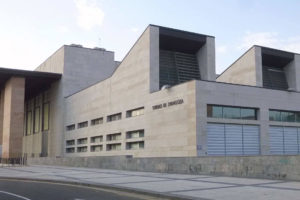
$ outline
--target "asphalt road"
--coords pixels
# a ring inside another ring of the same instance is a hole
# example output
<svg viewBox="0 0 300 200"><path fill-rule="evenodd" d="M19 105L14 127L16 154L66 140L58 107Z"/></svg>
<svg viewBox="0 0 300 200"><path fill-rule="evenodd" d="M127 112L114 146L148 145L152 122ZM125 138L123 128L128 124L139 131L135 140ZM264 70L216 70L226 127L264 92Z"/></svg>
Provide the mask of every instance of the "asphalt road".
<svg viewBox="0 0 300 200"><path fill-rule="evenodd" d="M66 184L54 183L41 182L31 181L20 181L0 179L0 200L146 200L157 200L158 198L145 195L138 194L120 191L109 189L96 188L83 186Z"/></svg>

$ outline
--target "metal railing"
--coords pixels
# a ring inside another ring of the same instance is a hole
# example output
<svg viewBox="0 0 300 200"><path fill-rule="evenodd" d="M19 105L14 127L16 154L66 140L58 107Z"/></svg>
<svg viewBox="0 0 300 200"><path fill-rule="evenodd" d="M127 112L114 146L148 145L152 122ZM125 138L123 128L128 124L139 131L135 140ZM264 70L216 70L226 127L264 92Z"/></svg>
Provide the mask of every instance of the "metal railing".
<svg viewBox="0 0 300 200"><path fill-rule="evenodd" d="M22 166L27 164L27 158L25 155L25 157L9 158L0 158L0 165L1 167L6 166Z"/></svg>

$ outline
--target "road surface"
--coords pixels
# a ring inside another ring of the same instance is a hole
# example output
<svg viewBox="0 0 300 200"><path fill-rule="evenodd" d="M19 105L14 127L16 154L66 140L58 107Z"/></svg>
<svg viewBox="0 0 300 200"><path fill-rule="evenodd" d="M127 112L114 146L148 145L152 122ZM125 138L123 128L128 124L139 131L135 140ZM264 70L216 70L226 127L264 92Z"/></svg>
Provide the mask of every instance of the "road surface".
<svg viewBox="0 0 300 200"><path fill-rule="evenodd" d="M141 200L150 199L155 200L159 198L143 195L126 192L107 189L96 188L77 185L55 183L32 181L19 181L4 179L0 179L0 200Z"/></svg>

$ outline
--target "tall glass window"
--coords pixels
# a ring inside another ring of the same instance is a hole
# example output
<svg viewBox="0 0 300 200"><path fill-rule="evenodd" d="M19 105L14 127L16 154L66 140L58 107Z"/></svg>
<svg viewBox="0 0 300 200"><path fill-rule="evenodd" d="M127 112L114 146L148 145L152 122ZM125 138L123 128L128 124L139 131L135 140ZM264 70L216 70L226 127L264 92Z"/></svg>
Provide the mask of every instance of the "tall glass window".
<svg viewBox="0 0 300 200"><path fill-rule="evenodd" d="M50 106L49 103L44 103L43 106L43 120L42 127L43 131L49 130L49 110Z"/></svg>
<svg viewBox="0 0 300 200"><path fill-rule="evenodd" d="M38 133L40 130L40 107L36 107L34 113L34 133Z"/></svg>
<svg viewBox="0 0 300 200"><path fill-rule="evenodd" d="M30 135L32 130L32 112L31 111L27 111L26 120L26 135Z"/></svg>

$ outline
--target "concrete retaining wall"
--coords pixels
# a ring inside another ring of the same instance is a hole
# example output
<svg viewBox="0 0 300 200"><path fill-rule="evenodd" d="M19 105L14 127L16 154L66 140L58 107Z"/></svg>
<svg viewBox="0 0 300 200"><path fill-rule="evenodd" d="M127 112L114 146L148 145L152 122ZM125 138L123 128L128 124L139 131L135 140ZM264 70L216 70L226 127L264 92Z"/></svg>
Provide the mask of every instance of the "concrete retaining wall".
<svg viewBox="0 0 300 200"><path fill-rule="evenodd" d="M260 178L279 179L292 180L296 180L300 181L300 156L250 156L220 157L188 157L166 158L134 158L123 156L115 156L111 157L85 157L63 158L28 158L28 165L53 165L78 167L101 168L108 169L127 170L142 171L155 172L172 173L195 174L217 175L226 176L247 177Z"/></svg>

